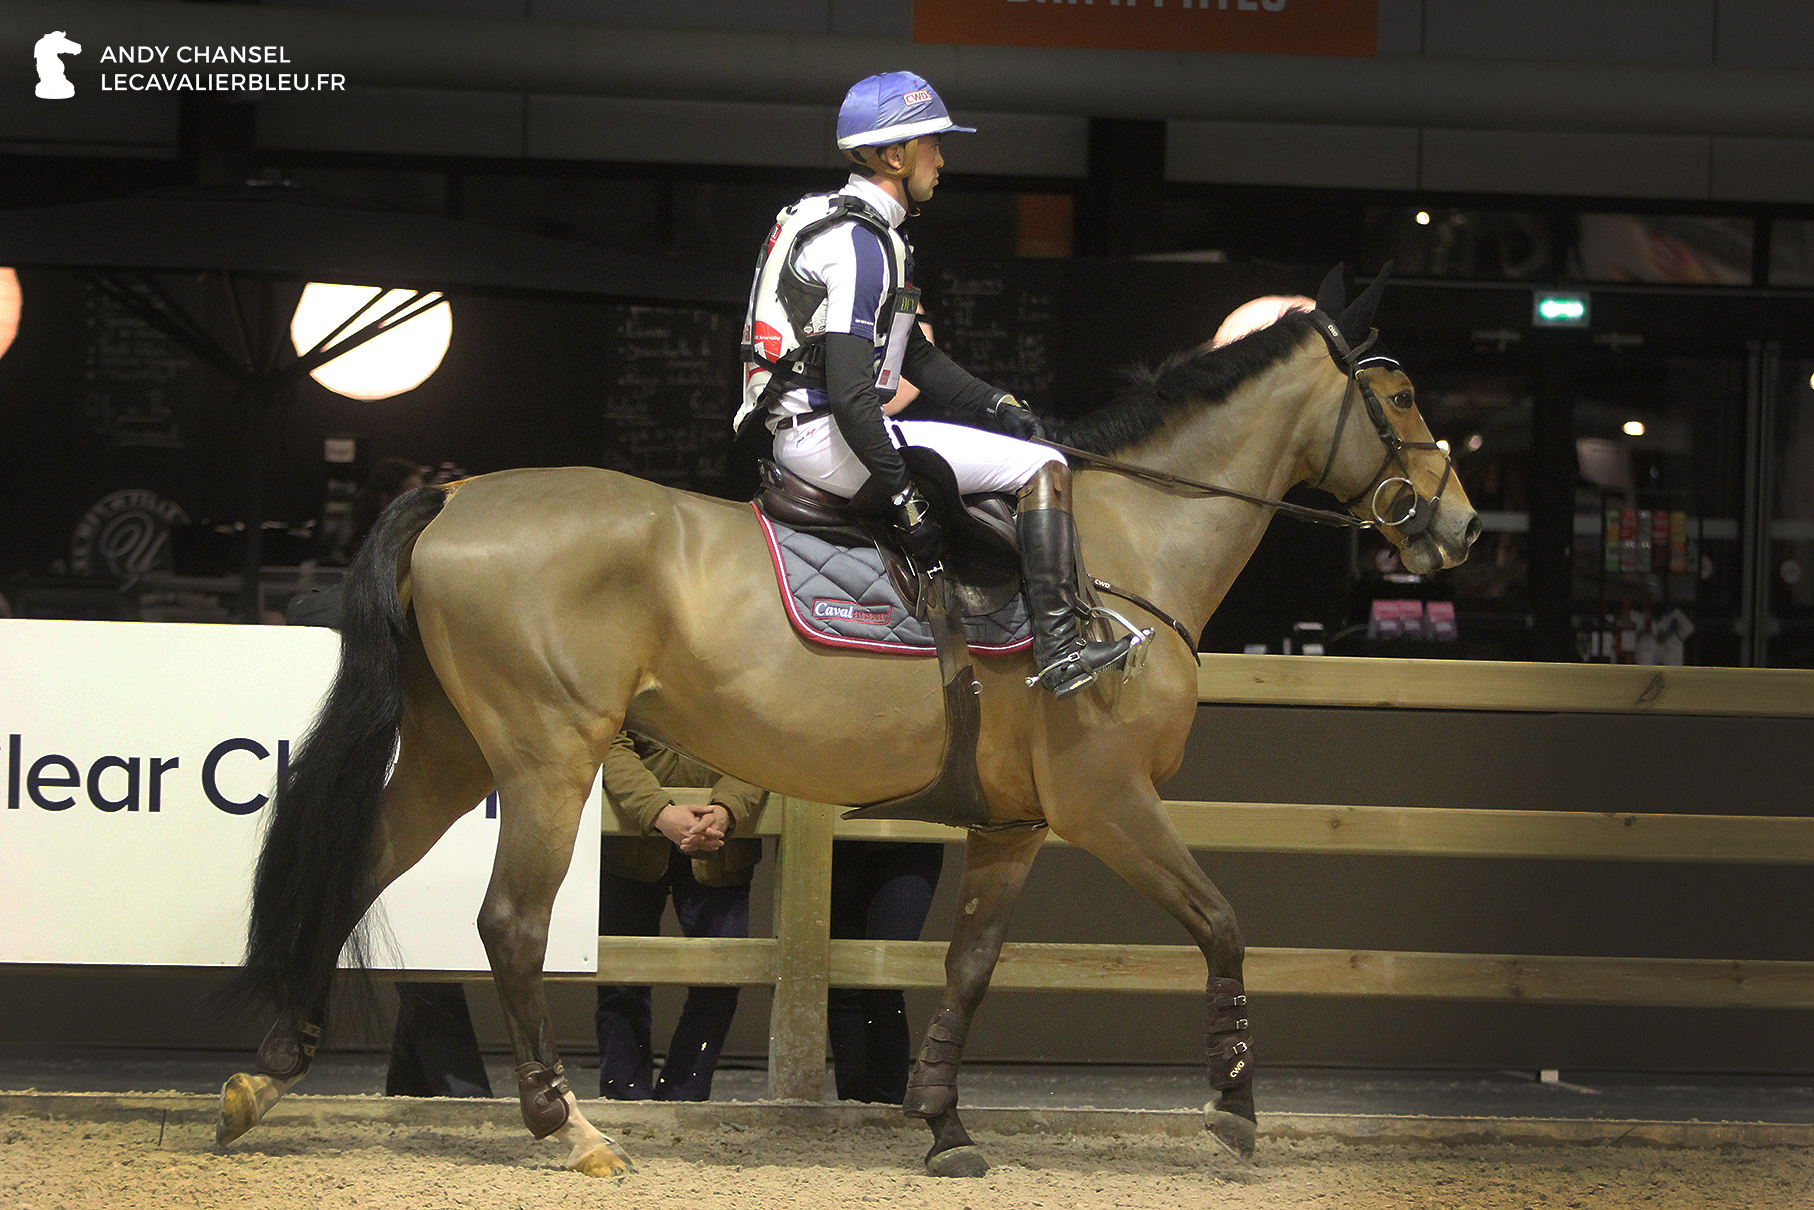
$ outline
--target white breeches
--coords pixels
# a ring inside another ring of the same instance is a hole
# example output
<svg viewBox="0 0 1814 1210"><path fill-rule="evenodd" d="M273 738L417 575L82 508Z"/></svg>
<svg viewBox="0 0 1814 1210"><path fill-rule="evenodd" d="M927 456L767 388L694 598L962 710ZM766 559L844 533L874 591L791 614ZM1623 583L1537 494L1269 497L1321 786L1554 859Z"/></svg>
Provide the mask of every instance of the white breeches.
<svg viewBox="0 0 1814 1210"><path fill-rule="evenodd" d="M931 421L890 421L886 423L893 444L921 446L934 450L953 468L960 493L1017 492L1044 465L1066 461L1056 451L1008 436L962 425ZM825 416L776 434L773 450L775 460L786 469L824 489L847 498L855 494L871 474L844 441L832 416Z"/></svg>

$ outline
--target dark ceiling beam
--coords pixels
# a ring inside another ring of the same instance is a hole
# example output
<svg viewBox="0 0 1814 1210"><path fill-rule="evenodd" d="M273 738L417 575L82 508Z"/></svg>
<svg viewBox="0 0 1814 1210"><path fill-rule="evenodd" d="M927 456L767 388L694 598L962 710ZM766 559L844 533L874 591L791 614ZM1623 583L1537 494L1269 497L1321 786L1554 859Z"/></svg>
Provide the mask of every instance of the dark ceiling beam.
<svg viewBox="0 0 1814 1210"><path fill-rule="evenodd" d="M869 73L906 67L928 76L957 108L1147 120L1208 119L1459 128L1755 136L1814 137L1814 69L1419 57L1328 58L932 45L895 37L726 31L622 29L568 23L376 13L353 10L182 4L159 0L8 0L0 9L0 63L29 64L31 45L49 29L67 29L86 45L84 56L67 60L73 81L91 77L104 45L278 45L287 48L293 72L343 72L351 85L605 96L835 105L850 82Z"/></svg>

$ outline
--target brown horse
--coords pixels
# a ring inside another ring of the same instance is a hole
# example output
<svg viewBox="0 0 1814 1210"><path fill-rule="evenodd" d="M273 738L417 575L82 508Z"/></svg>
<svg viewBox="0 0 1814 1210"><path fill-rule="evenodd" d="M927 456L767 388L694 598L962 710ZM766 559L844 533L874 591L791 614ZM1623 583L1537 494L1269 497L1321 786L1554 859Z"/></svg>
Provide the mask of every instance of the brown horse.
<svg viewBox="0 0 1814 1210"><path fill-rule="evenodd" d="M243 989L274 1000L281 1015L260 1050L257 1074L232 1076L223 1090L219 1140L244 1134L305 1072L319 1035L336 960L375 896L495 786L502 825L493 874L478 921L514 1043L523 1116L535 1137L559 1136L571 1167L593 1175L626 1171L628 1157L585 1120L564 1080L552 1040L541 971L552 901L568 867L582 805L612 737L626 724L775 792L826 803L867 803L913 793L939 770L945 734L940 676L934 660L828 651L790 629L752 510L588 467L504 472L404 495L387 510L349 577L341 672L278 797L258 869ZM1013 905L1044 835L1039 824L1098 857L1182 922L1209 966L1212 1135L1238 1154L1252 1154L1254 1119L1242 980L1243 944L1232 910L1174 831L1155 788L1178 770L1199 701L1195 652L1161 619L1130 611L1157 631L1144 672L1125 683L1111 676L1063 701L1027 684L1027 654L981 658L980 775L995 825L970 832L943 1004L928 1029L904 1106L934 1133L926 1168L938 1175L976 1175L987 1168L958 1118L956 1078L965 1034L994 970ZM1337 321L1294 312L1226 347L1180 356L1062 435L1074 446L1272 501L1297 482L1317 480L1397 544L1408 567L1422 572L1461 562L1479 526L1415 407L1410 380L1392 364L1360 365L1349 347L1367 329L1379 283ZM1151 601L1198 634L1261 538L1273 509L1085 465L1075 475L1075 514L1090 572ZM1347 421L1363 402L1374 424Z"/></svg>

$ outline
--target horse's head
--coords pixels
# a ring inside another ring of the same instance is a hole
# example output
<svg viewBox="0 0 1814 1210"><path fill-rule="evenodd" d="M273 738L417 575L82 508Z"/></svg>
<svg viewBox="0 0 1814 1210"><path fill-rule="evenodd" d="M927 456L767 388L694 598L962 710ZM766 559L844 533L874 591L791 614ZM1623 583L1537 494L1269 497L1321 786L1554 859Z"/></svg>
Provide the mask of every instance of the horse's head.
<svg viewBox="0 0 1814 1210"><path fill-rule="evenodd" d="M1395 360L1365 354L1378 334L1369 326L1389 272L1389 264L1354 304L1346 305L1340 265L1324 280L1312 317L1344 379L1338 411L1332 412L1326 450L1310 483L1336 494L1352 513L1369 522L1397 548L1406 568L1423 574L1462 563L1481 529L1477 515L1454 472L1451 450L1435 441L1417 407L1413 383Z"/></svg>

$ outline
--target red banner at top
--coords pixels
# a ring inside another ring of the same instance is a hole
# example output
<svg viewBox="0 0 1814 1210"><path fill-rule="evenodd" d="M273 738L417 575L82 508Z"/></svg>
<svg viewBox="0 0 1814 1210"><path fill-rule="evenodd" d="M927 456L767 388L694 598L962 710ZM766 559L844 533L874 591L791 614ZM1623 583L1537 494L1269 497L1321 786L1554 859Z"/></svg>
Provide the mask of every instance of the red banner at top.
<svg viewBox="0 0 1814 1210"><path fill-rule="evenodd" d="M1345 56L1374 56L1377 37L1377 0L913 0L913 38L917 42L990 45Z"/></svg>

